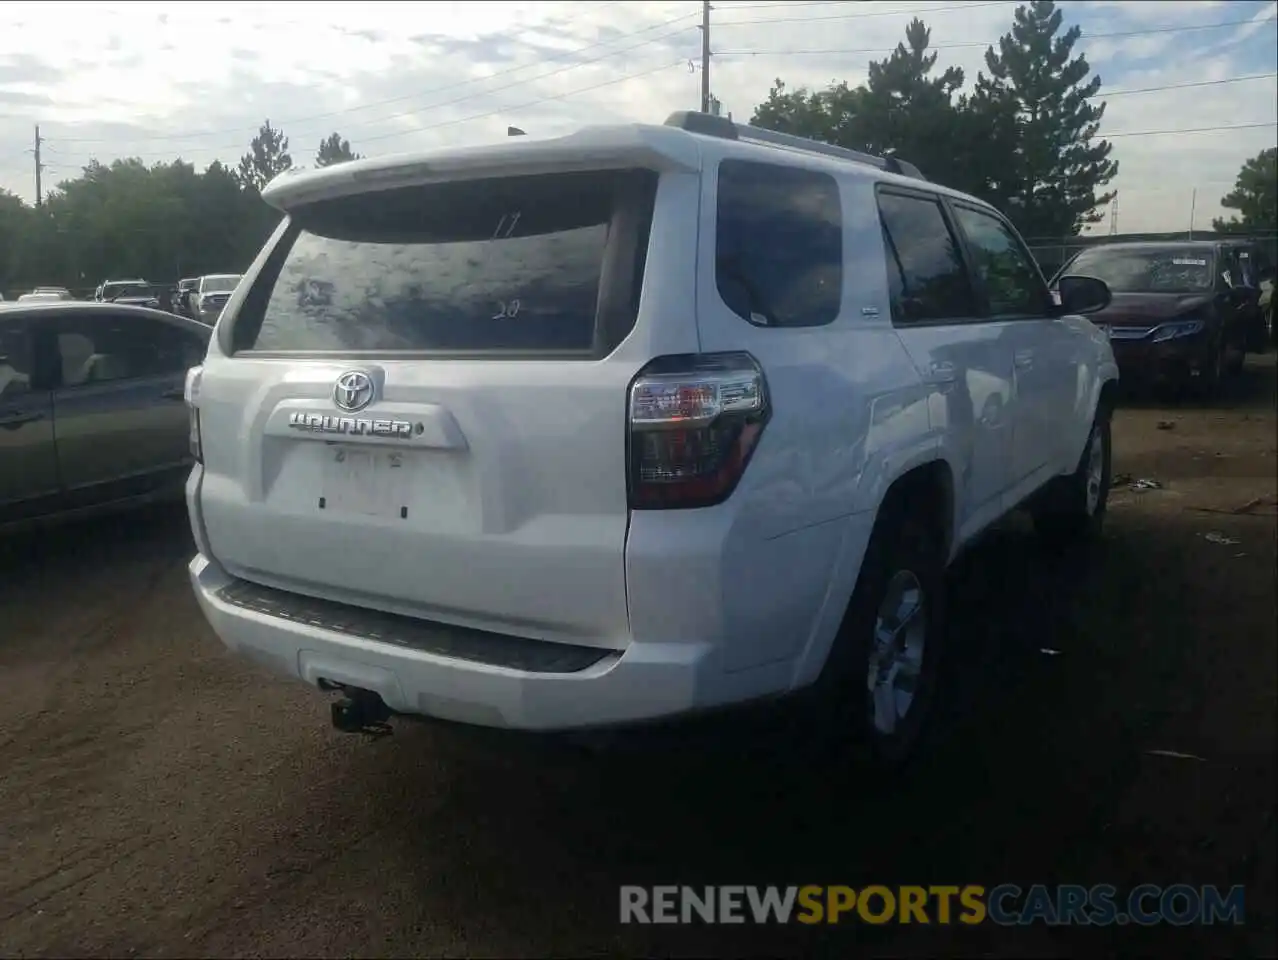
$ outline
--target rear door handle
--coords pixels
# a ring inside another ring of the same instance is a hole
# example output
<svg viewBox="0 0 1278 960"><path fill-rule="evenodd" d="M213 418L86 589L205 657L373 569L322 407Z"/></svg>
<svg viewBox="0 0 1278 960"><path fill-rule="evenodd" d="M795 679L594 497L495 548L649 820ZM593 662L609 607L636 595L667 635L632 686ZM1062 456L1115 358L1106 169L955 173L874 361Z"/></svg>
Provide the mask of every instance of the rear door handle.
<svg viewBox="0 0 1278 960"><path fill-rule="evenodd" d="M932 363L929 368L928 382L935 384L940 384L953 383L957 378L955 364L945 361L938 361Z"/></svg>
<svg viewBox="0 0 1278 960"><path fill-rule="evenodd" d="M184 391L182 388L174 388L163 391L160 395L162 399L179 400L185 400Z"/></svg>
<svg viewBox="0 0 1278 960"><path fill-rule="evenodd" d="M43 412L32 412L34 413L16 414L0 417L0 427L7 429L15 429L26 424L39 421L43 419L45 415Z"/></svg>
<svg viewBox="0 0 1278 960"><path fill-rule="evenodd" d="M1014 353L1014 363L1017 368L1022 369L1032 368L1034 356L1033 351L1029 350L1021 350Z"/></svg>

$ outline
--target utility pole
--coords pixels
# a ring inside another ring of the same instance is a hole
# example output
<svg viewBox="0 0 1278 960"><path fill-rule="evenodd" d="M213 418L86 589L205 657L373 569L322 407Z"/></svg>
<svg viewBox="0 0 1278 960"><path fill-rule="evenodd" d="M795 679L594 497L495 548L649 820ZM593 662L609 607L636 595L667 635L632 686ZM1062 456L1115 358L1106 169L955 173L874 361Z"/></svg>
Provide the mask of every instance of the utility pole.
<svg viewBox="0 0 1278 960"><path fill-rule="evenodd" d="M1110 236L1116 235L1118 231L1118 221L1119 203L1118 194L1116 191L1111 208L1110 231L1109 229Z"/></svg>
<svg viewBox="0 0 1278 960"><path fill-rule="evenodd" d="M1193 240L1194 222L1196 203L1196 186L1191 193L1191 202L1188 239Z"/></svg>
<svg viewBox="0 0 1278 960"><path fill-rule="evenodd" d="M710 39L710 15L712 8L709 0L703 0L702 7L702 23L700 28L702 32L702 56L701 113L710 113L711 98L710 91L710 60L711 56Z"/></svg>
<svg viewBox="0 0 1278 960"><path fill-rule="evenodd" d="M34 153L35 167L35 205L38 209L42 204L42 175L43 165L41 159L41 148L42 140L38 123L35 127Z"/></svg>

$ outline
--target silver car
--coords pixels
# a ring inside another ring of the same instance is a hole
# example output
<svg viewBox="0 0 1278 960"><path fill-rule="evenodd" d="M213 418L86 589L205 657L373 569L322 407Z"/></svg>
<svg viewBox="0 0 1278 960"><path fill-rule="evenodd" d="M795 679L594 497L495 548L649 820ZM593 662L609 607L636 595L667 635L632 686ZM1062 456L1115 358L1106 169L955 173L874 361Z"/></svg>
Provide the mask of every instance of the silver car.
<svg viewBox="0 0 1278 960"><path fill-rule="evenodd" d="M187 369L200 363L206 351L211 328L169 313L122 304L59 301L7 304L0 312L0 530L50 516L151 500L179 493L192 463L183 386Z"/></svg>
<svg viewBox="0 0 1278 960"><path fill-rule="evenodd" d="M229 274L215 274L201 277L191 297L192 313L193 318L209 325L214 324L220 315L222 310L241 279L241 275Z"/></svg>

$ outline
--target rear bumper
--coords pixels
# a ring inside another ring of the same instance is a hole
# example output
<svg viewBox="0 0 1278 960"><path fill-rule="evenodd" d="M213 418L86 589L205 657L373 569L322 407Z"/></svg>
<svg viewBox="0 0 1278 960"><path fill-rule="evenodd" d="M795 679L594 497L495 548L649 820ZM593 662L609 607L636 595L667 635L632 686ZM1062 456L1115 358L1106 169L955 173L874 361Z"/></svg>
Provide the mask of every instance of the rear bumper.
<svg viewBox="0 0 1278 960"><path fill-rule="evenodd" d="M579 730L649 721L711 708L740 699L736 684L725 684L713 644L633 642L624 652L610 654L587 668L570 673L533 672L434 654L283 619L228 602L222 592L236 582L212 560L199 553L189 564L190 579L200 606L216 634L229 649L274 671L318 687L321 681L375 691L392 711L482 726L540 731ZM779 693L785 689L790 671L778 671Z"/></svg>

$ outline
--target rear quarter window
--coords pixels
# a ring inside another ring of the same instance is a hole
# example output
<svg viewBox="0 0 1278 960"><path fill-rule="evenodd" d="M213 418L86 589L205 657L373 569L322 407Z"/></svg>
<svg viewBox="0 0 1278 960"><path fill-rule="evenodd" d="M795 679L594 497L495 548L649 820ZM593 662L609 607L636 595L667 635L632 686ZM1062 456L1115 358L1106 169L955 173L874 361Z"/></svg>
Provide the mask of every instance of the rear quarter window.
<svg viewBox="0 0 1278 960"><path fill-rule="evenodd" d="M322 351L595 354L609 331L615 334L619 310L633 326L657 175L642 171L611 171L517 177L438 184L324 201L294 213L291 226L250 295L233 332L234 349L268 352Z"/></svg>
<svg viewBox="0 0 1278 960"><path fill-rule="evenodd" d="M770 163L731 159L720 162L717 192L716 227L716 285L723 303L745 320L764 326L807 327L829 324L838 316L842 297L843 267L843 231L839 187L834 178L827 173Z"/></svg>

